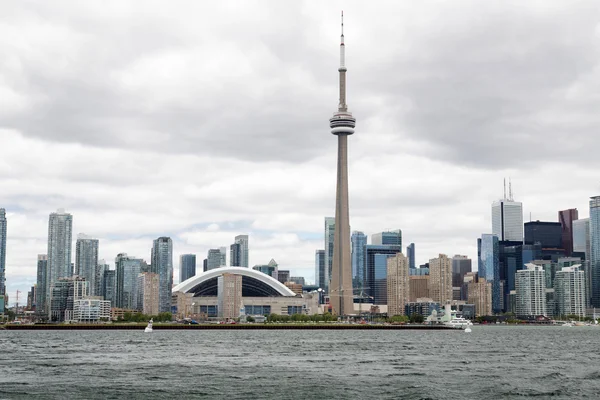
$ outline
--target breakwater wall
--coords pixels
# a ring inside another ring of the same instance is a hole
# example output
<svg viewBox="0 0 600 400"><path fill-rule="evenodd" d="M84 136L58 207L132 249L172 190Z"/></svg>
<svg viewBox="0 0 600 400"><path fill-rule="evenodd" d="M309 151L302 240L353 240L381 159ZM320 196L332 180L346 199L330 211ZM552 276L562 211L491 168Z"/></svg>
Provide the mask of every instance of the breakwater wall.
<svg viewBox="0 0 600 400"><path fill-rule="evenodd" d="M279 324L275 323L271 324L200 324L196 325L174 324L158 324L154 323L153 330L422 330L426 331L435 330L461 330L454 328L448 327L441 325L371 325L347 324ZM0 327L0 329L13 330L143 330L147 324L20 324L9 324Z"/></svg>

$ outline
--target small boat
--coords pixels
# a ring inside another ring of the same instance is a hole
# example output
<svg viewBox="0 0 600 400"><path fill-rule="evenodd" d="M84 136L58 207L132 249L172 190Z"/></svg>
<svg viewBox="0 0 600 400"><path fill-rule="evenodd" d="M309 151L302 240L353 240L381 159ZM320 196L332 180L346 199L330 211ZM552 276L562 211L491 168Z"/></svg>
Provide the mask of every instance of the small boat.
<svg viewBox="0 0 600 400"><path fill-rule="evenodd" d="M152 326L153 324L153 319L151 319L148 323L147 327L146 327L144 332L147 333L151 333L153 330Z"/></svg>
<svg viewBox="0 0 600 400"><path fill-rule="evenodd" d="M573 325L573 324L569 322L566 322L564 323L560 326L567 327L572 327Z"/></svg>
<svg viewBox="0 0 600 400"><path fill-rule="evenodd" d="M470 327L471 326L467 326L464 331L466 332L464 333L471 333L472 331Z"/></svg>

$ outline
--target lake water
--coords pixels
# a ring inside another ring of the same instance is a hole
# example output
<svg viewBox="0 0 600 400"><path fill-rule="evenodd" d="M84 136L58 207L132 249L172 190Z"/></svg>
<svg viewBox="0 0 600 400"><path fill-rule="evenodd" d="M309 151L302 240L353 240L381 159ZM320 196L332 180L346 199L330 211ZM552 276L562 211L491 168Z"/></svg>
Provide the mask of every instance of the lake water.
<svg viewBox="0 0 600 400"><path fill-rule="evenodd" d="M103 399L107 398L152 399L156 398L301 399L399 399L486 399L534 397L541 398L600 398L600 327L538 327L474 326L472 334L456 331L262 330L258 331L156 331L149 335L140 331L0 331L0 399L37 398Z"/></svg>

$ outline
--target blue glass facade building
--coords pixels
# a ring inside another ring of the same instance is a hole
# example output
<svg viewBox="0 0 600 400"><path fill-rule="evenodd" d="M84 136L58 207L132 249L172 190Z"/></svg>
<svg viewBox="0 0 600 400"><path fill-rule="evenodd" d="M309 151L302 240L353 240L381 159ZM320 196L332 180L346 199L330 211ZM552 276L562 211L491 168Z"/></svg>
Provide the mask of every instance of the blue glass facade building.
<svg viewBox="0 0 600 400"><path fill-rule="evenodd" d="M371 238L372 245L393 245L402 247L402 232L399 228L398 230L382 232L373 234Z"/></svg>
<svg viewBox="0 0 600 400"><path fill-rule="evenodd" d="M486 279L492 286L492 313L499 313L502 311L500 281L499 252L499 241L497 236L492 234L483 234L482 237L477 240L478 248L478 275Z"/></svg>
<svg viewBox="0 0 600 400"><path fill-rule="evenodd" d="M409 261L409 271L410 269L414 269L416 268L415 253L415 245L416 244L412 243L406 248L406 255Z"/></svg>
<svg viewBox="0 0 600 400"><path fill-rule="evenodd" d="M367 236L362 232L358 231L354 231L351 236L351 259L352 271L353 289L361 289L364 287L365 265L365 250L367 243Z"/></svg>
<svg viewBox="0 0 600 400"><path fill-rule="evenodd" d="M161 237L154 240L151 256L152 256L152 268L151 272L155 273L159 275L159 312L169 312L171 308L171 303L173 280L173 268L172 245L172 240L168 237Z"/></svg>
<svg viewBox="0 0 600 400"><path fill-rule="evenodd" d="M367 245L365 251L365 265L366 269L364 290L368 295L373 297L374 304L383 305L387 304L387 259L395 254L403 252L401 245Z"/></svg>
<svg viewBox="0 0 600 400"><path fill-rule="evenodd" d="M196 254L184 254L180 256L180 283L196 275Z"/></svg>
<svg viewBox="0 0 600 400"><path fill-rule="evenodd" d="M320 288L325 289L326 287L326 275L325 254L325 250L316 250L315 255L315 285Z"/></svg>

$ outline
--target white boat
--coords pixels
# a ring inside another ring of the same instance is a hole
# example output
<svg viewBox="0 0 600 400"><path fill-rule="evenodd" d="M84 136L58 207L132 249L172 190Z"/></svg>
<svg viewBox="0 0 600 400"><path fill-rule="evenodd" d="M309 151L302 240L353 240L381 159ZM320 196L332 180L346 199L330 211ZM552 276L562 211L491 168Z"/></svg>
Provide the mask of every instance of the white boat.
<svg viewBox="0 0 600 400"><path fill-rule="evenodd" d="M148 323L147 327L146 327L144 332L147 333L151 333L153 330L152 326L153 324L153 319L151 319Z"/></svg>
<svg viewBox="0 0 600 400"><path fill-rule="evenodd" d="M466 332L464 333L471 333L472 331L470 327L471 326L467 326L464 331Z"/></svg>
<svg viewBox="0 0 600 400"><path fill-rule="evenodd" d="M462 317L454 317L449 322L445 322L444 325L455 328L460 328L460 329L464 328L468 328L468 327L473 325L471 321Z"/></svg>
<svg viewBox="0 0 600 400"><path fill-rule="evenodd" d="M560 326L567 327L572 327L573 325L573 324L569 322L566 322L564 323Z"/></svg>

